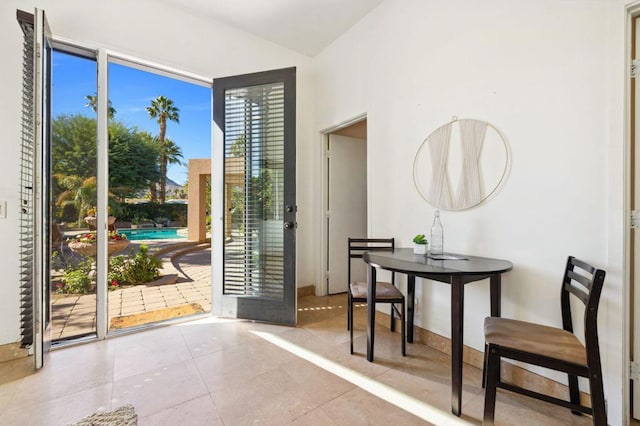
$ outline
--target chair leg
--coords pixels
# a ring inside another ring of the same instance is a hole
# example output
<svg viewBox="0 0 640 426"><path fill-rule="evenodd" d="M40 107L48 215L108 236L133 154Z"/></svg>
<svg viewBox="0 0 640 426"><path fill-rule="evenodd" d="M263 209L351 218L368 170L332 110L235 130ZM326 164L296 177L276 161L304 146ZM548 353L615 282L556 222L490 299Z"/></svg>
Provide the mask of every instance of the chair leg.
<svg viewBox="0 0 640 426"><path fill-rule="evenodd" d="M348 323L347 327L349 331L350 335L350 354L354 354L353 343L353 304L350 297L349 296L348 313Z"/></svg>
<svg viewBox="0 0 640 426"><path fill-rule="evenodd" d="M395 309L394 309L396 305L393 303L391 304L390 315L390 330L391 332L395 332L395 320L394 322L395 316Z"/></svg>
<svg viewBox="0 0 640 426"><path fill-rule="evenodd" d="M351 327L350 330L350 354L352 354L354 353L353 336L353 327Z"/></svg>
<svg viewBox="0 0 640 426"><path fill-rule="evenodd" d="M486 378L486 383L484 405L483 426L492 426L494 423L495 408L496 400L496 387L500 377L500 357L496 349L487 344L488 348L487 353L488 351Z"/></svg>
<svg viewBox="0 0 640 426"><path fill-rule="evenodd" d="M569 374L568 377L568 383L570 398L571 403L578 405L580 404L580 396L578 384L578 380L577 376ZM582 415L581 411L576 411L572 410L573 415Z"/></svg>
<svg viewBox="0 0 640 426"><path fill-rule="evenodd" d="M352 318L351 320L352 314L352 301L350 292L348 292L348 309L347 316L348 314L347 321L347 329L350 330L352 322Z"/></svg>
<svg viewBox="0 0 640 426"><path fill-rule="evenodd" d="M482 388L485 388L486 384L487 365L488 359L488 346L485 342L484 355L483 365L482 378Z"/></svg>
<svg viewBox="0 0 640 426"><path fill-rule="evenodd" d="M402 355L406 357L406 333L405 308L405 304L404 299L401 305L401 309L402 309L400 314L401 324L401 339Z"/></svg>
<svg viewBox="0 0 640 426"><path fill-rule="evenodd" d="M589 383L590 383L591 406L593 411L593 425L598 426L607 426L607 416L605 408L605 402L601 370L600 368L595 368L590 371Z"/></svg>

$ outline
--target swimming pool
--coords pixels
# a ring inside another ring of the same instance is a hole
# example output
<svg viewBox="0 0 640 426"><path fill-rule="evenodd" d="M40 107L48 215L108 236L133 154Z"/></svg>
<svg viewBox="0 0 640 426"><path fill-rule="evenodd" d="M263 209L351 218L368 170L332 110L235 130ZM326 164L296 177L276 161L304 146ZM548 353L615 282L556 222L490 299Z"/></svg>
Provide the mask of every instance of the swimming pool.
<svg viewBox="0 0 640 426"><path fill-rule="evenodd" d="M182 239L186 238L186 228L144 228L142 229L130 229L118 230L118 233L124 234L130 240L146 240L169 239Z"/></svg>

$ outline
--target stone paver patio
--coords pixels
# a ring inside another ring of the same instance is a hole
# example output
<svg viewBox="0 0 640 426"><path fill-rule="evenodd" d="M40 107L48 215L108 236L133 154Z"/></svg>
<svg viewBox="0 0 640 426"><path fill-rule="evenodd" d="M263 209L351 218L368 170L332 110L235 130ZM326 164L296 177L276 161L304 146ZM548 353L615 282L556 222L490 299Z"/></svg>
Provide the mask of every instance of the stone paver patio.
<svg viewBox="0 0 640 426"><path fill-rule="evenodd" d="M187 252L171 259L168 269L165 261L165 267L162 271L163 275L177 273L177 279L175 283L163 283L162 279L154 285L140 285L132 287L109 291L108 309L109 321L115 317L148 312L160 309L194 303L198 303L206 311L211 311L211 247L197 247L199 250ZM96 295L69 295L62 297L55 297L52 303L52 336L54 340L81 336L94 333L96 329Z"/></svg>

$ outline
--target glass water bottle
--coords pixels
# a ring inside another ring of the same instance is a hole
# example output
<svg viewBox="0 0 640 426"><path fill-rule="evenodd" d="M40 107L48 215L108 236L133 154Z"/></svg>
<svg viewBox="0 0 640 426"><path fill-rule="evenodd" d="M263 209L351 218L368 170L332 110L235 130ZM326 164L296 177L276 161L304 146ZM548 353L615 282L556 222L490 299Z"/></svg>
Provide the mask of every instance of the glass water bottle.
<svg viewBox="0 0 640 426"><path fill-rule="evenodd" d="M431 229L430 250L430 254L437 255L443 255L443 227L440 218L440 214L439 210L435 210L433 223Z"/></svg>

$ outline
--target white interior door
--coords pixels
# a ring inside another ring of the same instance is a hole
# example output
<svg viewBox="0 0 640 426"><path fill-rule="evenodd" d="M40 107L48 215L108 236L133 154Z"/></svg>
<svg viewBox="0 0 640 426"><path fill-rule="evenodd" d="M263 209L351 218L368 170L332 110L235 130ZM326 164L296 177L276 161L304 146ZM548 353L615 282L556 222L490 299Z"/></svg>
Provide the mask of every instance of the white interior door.
<svg viewBox="0 0 640 426"><path fill-rule="evenodd" d="M352 237L363 238L367 236L367 172L366 159L367 147L366 140L332 134L330 134L328 144L328 220L327 243L328 294L335 294L347 291L347 238ZM364 263L353 261L352 266L352 280L366 280L366 269Z"/></svg>

